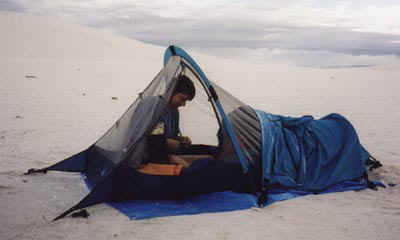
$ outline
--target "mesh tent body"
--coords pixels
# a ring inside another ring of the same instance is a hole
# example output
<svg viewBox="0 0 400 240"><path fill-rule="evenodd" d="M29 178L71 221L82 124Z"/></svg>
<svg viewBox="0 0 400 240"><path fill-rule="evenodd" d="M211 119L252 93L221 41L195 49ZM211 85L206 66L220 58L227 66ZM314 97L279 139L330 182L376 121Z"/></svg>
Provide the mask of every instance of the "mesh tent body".
<svg viewBox="0 0 400 240"><path fill-rule="evenodd" d="M169 191L201 193L226 190L233 187L240 182L247 182L243 185L254 185L253 191L258 191L264 184L273 187L287 187L317 192L337 183L361 177L365 170L365 164L368 154L359 142L356 132L350 123L338 114L334 114L319 120L310 117L292 118L275 115L255 109L243 103L208 79L194 60L181 48L170 46L166 51L164 57L164 67L116 123L94 144L82 152L42 170L52 170L82 172L87 176L88 181L93 187L91 192L76 205L55 219L61 218L75 210L99 203L116 200L123 200L124 188L132 190L133 195L141 191L134 191L140 184L133 182L120 184L125 174L133 174L148 194L153 191L162 193L163 188ZM157 176L143 174L135 170L143 161L149 148L146 137L157 123L166 110L178 78L182 74L187 75L195 82L196 88L195 106L187 107L187 115L181 122L187 129L194 128L203 134L208 128L212 129L210 135L204 134L206 138L201 141L215 137L215 142L220 148L216 163L208 168L211 173L204 172L187 176ZM210 178L211 182L204 181L204 185L197 185L196 178ZM219 188L213 188L212 181L221 183ZM186 188L191 181L196 188ZM201 115L203 123L196 123ZM115 199L116 191L121 199ZM186 186L182 186L182 182L187 182ZM197 113L191 112L199 108ZM135 196L139 199L144 196ZM214 127L210 122L214 121Z"/></svg>
<svg viewBox="0 0 400 240"><path fill-rule="evenodd" d="M167 105L176 85L179 75L183 74L189 76L196 85L196 102L203 94L203 102L199 104L201 110L214 120L217 129L222 125L227 135L229 144L234 146L230 161L238 163L244 173L248 172L247 161L239 147L234 132L231 127L218 96L217 90L226 100L226 104L233 107L243 105L239 100L228 94L221 88L210 82L195 61L182 49L171 45L166 51L164 57L164 67L156 76L147 87L114 125L97 141L87 149L73 156L46 168L36 171L47 171L51 170L60 171L81 172L85 174L89 183L93 186L92 191L76 205L55 219L61 218L78 209L92 205L112 200L113 188L118 169L128 166L135 172L146 156L148 149L146 138L167 109ZM152 179L156 182L162 179L156 176ZM202 127L208 127L207 121Z"/></svg>

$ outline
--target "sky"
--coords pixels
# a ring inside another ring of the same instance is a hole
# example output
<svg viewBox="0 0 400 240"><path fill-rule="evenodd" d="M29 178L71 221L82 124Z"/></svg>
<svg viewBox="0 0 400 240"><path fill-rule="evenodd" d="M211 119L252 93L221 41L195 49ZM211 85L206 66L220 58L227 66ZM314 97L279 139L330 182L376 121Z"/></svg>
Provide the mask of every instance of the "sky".
<svg viewBox="0 0 400 240"><path fill-rule="evenodd" d="M61 17L73 22L110 31L114 33L145 42L163 46L174 44L189 49L193 49L208 54L230 58L243 58L250 61L263 62L280 62L297 66L328 68L364 67L400 64L400 11L400 0L394 0L252 0L203 0L199 1L183 0L27 0L0 0L0 10L23 12L35 14Z"/></svg>

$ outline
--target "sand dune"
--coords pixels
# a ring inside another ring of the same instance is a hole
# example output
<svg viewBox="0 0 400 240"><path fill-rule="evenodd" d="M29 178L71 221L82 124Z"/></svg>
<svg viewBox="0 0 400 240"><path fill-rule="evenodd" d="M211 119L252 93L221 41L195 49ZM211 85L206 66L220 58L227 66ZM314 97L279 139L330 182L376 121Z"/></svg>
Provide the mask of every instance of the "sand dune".
<svg viewBox="0 0 400 240"><path fill-rule="evenodd" d="M110 33L66 23L58 19L5 12L0 12L0 29L3 33L0 39L0 159L0 239L223 239L397 239L400 234L400 186L373 191L351 192L310 196L274 204L267 208L223 213L161 218L139 221L132 221L104 204L90 207L90 219L77 219L69 218L53 223L50 219L74 204L88 192L78 174L50 173L45 176L21 176L27 169L47 166L86 148L101 136L118 118L161 68L164 48L117 36ZM289 67L272 63L258 64L207 56L189 51L211 79L249 104L272 113L295 116L310 114L320 117L331 112L341 112L353 122L365 147L385 165L372 176L387 183L400 183L400 110L399 83L400 71L395 68L319 69Z"/></svg>

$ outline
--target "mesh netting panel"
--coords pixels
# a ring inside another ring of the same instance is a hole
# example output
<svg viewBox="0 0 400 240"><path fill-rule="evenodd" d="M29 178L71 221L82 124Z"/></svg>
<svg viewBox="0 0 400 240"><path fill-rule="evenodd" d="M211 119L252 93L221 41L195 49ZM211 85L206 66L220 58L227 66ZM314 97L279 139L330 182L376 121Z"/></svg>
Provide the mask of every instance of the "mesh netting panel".
<svg viewBox="0 0 400 240"><path fill-rule="evenodd" d="M177 57L173 57L166 66L153 80L150 84L140 95L138 99L134 102L117 122L108 130L106 134L95 143L95 148L113 162L118 163L131 154L132 165L139 164L141 161L142 152L144 148L143 146L142 137L147 130L157 121L165 108L167 101L164 99L169 99L176 82L177 77L181 71L180 59ZM134 145L139 147L131 151Z"/></svg>
<svg viewBox="0 0 400 240"><path fill-rule="evenodd" d="M218 96L220 102L226 114L235 134L240 148L249 164L254 165L258 164L261 156L262 143L261 134L261 130L257 115L252 108L246 105L229 93L217 85L213 83L214 88ZM223 128L220 133L222 144L221 154L219 155L219 159L226 160L231 160L238 161L237 156L234 151L231 140L228 136L226 131Z"/></svg>
<svg viewBox="0 0 400 240"><path fill-rule="evenodd" d="M223 107L224 110L227 115L231 112L242 106L243 106L247 105L241 101L225 90L214 83L212 83L212 85L214 88L214 89L218 96L220 102Z"/></svg>
<svg viewBox="0 0 400 240"><path fill-rule="evenodd" d="M238 140L239 145L245 156L248 160L250 164L256 166L261 158L262 142L261 128L256 114L252 108L248 106L243 106L227 114L228 118L231 124L236 136Z"/></svg>

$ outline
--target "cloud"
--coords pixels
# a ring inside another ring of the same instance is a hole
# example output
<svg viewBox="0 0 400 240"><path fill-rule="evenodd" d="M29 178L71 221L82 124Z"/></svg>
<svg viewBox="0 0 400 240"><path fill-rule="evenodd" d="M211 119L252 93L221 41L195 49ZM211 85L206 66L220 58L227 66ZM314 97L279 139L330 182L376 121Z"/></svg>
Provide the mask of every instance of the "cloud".
<svg viewBox="0 0 400 240"><path fill-rule="evenodd" d="M367 65L363 56L376 57L378 61L382 55L394 60L393 56L400 56L400 14L400 3L394 0L383 0L379 1L367 0L338 1L294 0L266 1L262 0L247 1L243 0L208 0L196 1L168 0L138 1L122 0L118 1L106 0L75 0L61 1L43 0L39 1L17 0L13 1L7 0L0 3L0 9L22 11L39 14L62 16L85 25L106 29L116 33L150 43L166 46L172 43L188 48L209 49L230 49L234 48L249 49L267 49L271 51L279 49L281 53L278 57L295 58L297 63L302 55L306 66L313 59L331 54L333 60L340 56L353 65ZM351 56L360 63L350 61L346 56ZM307 55L314 56L307 59Z"/></svg>
<svg viewBox="0 0 400 240"><path fill-rule="evenodd" d="M256 49L244 48L208 48L194 47L193 49L199 52L203 52L210 55L227 58L231 58L259 63L268 62L281 63L286 65L290 65L306 67L329 68L351 68L370 67L380 65L387 65L400 64L400 60L398 57L391 55L373 56L369 55L353 55L342 53L335 53L327 51L292 50L276 48L272 49L268 48L260 48Z"/></svg>
<svg viewBox="0 0 400 240"><path fill-rule="evenodd" d="M271 23L255 24L250 21L235 21L233 26L232 21L227 22L225 19L212 19L200 21L191 19L174 19L142 15L134 19L113 19L113 21L108 21L107 28L113 28L125 35L136 38L143 41L165 46L172 42L187 47L193 47L216 48L225 47L236 48L267 48L272 49L276 48L294 50L319 51L328 51L336 53L344 53L354 55L395 55L400 56L400 35L380 33L359 32L349 29L337 27L300 27L292 25L275 24Z"/></svg>
<svg viewBox="0 0 400 240"><path fill-rule="evenodd" d="M0 10L7 11L22 11L26 9L22 5L15 1L9 0L1 0L0 3Z"/></svg>

